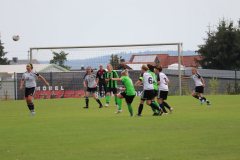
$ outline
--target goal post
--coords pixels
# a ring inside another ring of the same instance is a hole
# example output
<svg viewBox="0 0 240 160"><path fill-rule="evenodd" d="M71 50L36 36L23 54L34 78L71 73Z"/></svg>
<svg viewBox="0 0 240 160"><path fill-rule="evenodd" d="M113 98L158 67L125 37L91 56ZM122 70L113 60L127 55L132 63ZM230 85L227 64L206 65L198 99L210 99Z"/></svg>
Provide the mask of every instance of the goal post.
<svg viewBox="0 0 240 160"><path fill-rule="evenodd" d="M182 76L181 69L182 61L181 57L182 55L182 51L183 43L179 42L177 43L161 43L143 44L132 44L114 45L98 45L74 46L58 46L40 47L31 47L29 50L29 62L31 63L33 59L33 53L34 51L47 50L66 50L77 49L81 50L86 49L100 49L98 50L105 49L118 49L129 48L127 49L142 47L146 47L144 48L151 47L155 47L168 46L172 46L176 49L178 57L178 79L179 91L179 95L182 95L182 82L181 78ZM100 54L99 56L101 56Z"/></svg>

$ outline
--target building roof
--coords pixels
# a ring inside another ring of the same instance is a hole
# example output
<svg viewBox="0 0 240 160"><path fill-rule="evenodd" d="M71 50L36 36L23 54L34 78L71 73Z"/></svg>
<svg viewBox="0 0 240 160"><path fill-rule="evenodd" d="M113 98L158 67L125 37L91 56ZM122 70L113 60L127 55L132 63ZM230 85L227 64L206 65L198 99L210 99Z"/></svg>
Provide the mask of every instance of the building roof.
<svg viewBox="0 0 240 160"><path fill-rule="evenodd" d="M159 63L163 68L168 68L168 66L173 64L178 63L178 56L170 56L167 54L142 54L138 55L132 55L131 59L130 60L127 64L130 68L130 64L150 64L155 65ZM181 58L181 62L184 67L196 67L200 65L196 62L196 60L200 60L202 58L198 55L192 55L190 56L182 56Z"/></svg>
<svg viewBox="0 0 240 160"><path fill-rule="evenodd" d="M29 63L29 60L20 60L16 59L16 61L12 60L10 60L10 65L17 65L24 64L24 65ZM35 59L33 59L32 62L32 64L41 64Z"/></svg>
<svg viewBox="0 0 240 160"><path fill-rule="evenodd" d="M64 72L68 71L68 70L55 64L34 64L33 67L34 67L33 70L39 72ZM0 73L6 73L10 74L17 73L22 73L26 72L26 65L24 64L20 64L22 65L0 65Z"/></svg>

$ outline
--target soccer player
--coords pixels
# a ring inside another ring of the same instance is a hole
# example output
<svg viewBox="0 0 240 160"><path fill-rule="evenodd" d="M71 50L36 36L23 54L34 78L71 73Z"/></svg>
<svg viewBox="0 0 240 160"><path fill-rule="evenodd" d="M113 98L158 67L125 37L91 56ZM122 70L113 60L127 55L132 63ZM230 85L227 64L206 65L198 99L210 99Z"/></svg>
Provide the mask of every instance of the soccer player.
<svg viewBox="0 0 240 160"><path fill-rule="evenodd" d="M36 80L39 79L43 81L48 87L49 85L49 84L44 77L43 77L37 73L32 71L33 69L33 65L31 64L27 64L26 67L27 72L23 73L20 83L20 90L22 90L25 82L25 99L28 107L30 111L31 115L35 115L35 110L33 101L36 85Z"/></svg>
<svg viewBox="0 0 240 160"><path fill-rule="evenodd" d="M111 80L113 78L119 78L119 77L116 71L114 71L112 65L110 64L107 65L107 70L108 70L105 75L106 87L106 98L105 96L106 100L106 104L105 105L106 107L109 106L111 93L113 93L115 98L115 103L117 107L117 81Z"/></svg>
<svg viewBox="0 0 240 160"><path fill-rule="evenodd" d="M86 71L87 71L86 75L84 79L84 83L83 84L85 88L87 88L86 94L85 97L86 106L84 107L85 109L89 108L89 97L91 93L93 97L96 100L99 105L99 108L102 108L103 107L101 102L98 98L97 94L96 93L97 89L98 79L97 79L95 74L93 74L93 71L91 67L87 67Z"/></svg>
<svg viewBox="0 0 240 160"><path fill-rule="evenodd" d="M154 72L154 68L155 68L153 65L147 64L147 66L149 69L147 72L151 74L153 78L153 82L154 90L155 94L154 92L154 97L156 97L158 92L158 87L156 75ZM145 100L142 96L141 99L138 109L138 114L136 115L141 116L144 104L144 103L146 99ZM142 79L142 74L141 77L139 78L140 84ZM159 104L153 100L153 104L154 102L157 106ZM153 112L158 112L155 110L153 110ZM139 83L138 81L137 83Z"/></svg>
<svg viewBox="0 0 240 160"><path fill-rule="evenodd" d="M173 110L173 108L169 106L167 102L164 101L167 100L168 92L169 89L168 88L169 79L168 78L162 71L162 67L160 66L156 68L155 71L158 75L157 78L159 86L158 96L157 99L158 97L158 102L160 105L160 106L165 114L167 114L167 112L165 108L165 107L169 109L170 112L174 111Z"/></svg>
<svg viewBox="0 0 240 160"><path fill-rule="evenodd" d="M106 72L104 68L103 70L103 65L99 65L99 70L97 72L97 77L99 81L98 85L99 87L99 93L100 97L104 97L104 96L106 93L106 89L105 74Z"/></svg>
<svg viewBox="0 0 240 160"><path fill-rule="evenodd" d="M197 99L200 100L201 104L203 104L205 102L208 104L206 105L210 105L210 101L206 99L203 95L204 92L205 82L201 75L198 72L196 68L192 68L192 74L191 78L193 79L195 86L195 91L192 92L192 96Z"/></svg>
<svg viewBox="0 0 240 160"><path fill-rule="evenodd" d="M116 113L121 113L122 111L122 101L121 99L125 98L125 100L127 104L130 115L131 116L133 116L133 110L131 105L136 94L136 93L133 83L131 79L128 75L128 70L126 69L121 72L121 78L111 78L111 80L121 81L123 83L124 87L123 89L122 87L123 92L122 92L117 95L118 99L117 98L118 109Z"/></svg>
<svg viewBox="0 0 240 160"><path fill-rule="evenodd" d="M159 104L156 104L154 100L155 96L156 92L155 94L153 82L154 80L153 76L149 73L149 69L146 65L142 65L141 69L142 75L139 79L135 84L136 86L140 86L138 85L143 84L143 90L142 97L141 101L146 100L147 104L151 107L154 112L153 116L161 115L162 113L158 105ZM140 115L138 114L138 116L142 116Z"/></svg>

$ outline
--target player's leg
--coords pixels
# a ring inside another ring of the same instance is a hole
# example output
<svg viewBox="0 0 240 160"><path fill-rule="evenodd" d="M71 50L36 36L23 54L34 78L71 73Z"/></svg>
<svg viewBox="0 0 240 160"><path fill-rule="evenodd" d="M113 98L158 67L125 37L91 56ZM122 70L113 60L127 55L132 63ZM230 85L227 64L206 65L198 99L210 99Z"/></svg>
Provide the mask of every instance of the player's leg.
<svg viewBox="0 0 240 160"><path fill-rule="evenodd" d="M124 98L125 94L124 92L122 93L117 94L117 109L116 113L121 113L122 111L122 98Z"/></svg>
<svg viewBox="0 0 240 160"><path fill-rule="evenodd" d="M131 105L135 96L126 96L125 98L128 108L128 110L130 114L130 116L133 116L133 110L132 105Z"/></svg>
<svg viewBox="0 0 240 160"><path fill-rule="evenodd" d="M105 105L106 107L109 106L110 101L110 97L111 91L109 87L107 87L106 90L106 97L105 95L106 104Z"/></svg>
<svg viewBox="0 0 240 160"><path fill-rule="evenodd" d="M33 97L35 90L35 88L26 88L25 91L25 97L27 105L32 115L35 115L35 110L33 101Z"/></svg>
<svg viewBox="0 0 240 160"><path fill-rule="evenodd" d="M100 97L103 97L103 83L101 82L99 82L99 93Z"/></svg>
<svg viewBox="0 0 240 160"><path fill-rule="evenodd" d="M103 106L101 102L98 97L97 92L96 94L97 90L97 86L96 88L93 88L92 91L92 95L93 97L99 105L99 108L102 108Z"/></svg>
<svg viewBox="0 0 240 160"><path fill-rule="evenodd" d="M89 88L88 88L85 94L85 107L82 107L86 109L89 107L89 98L90 92Z"/></svg>
<svg viewBox="0 0 240 160"><path fill-rule="evenodd" d="M117 95L117 88L112 88L112 93L113 91L115 102L116 107L117 105L118 98Z"/></svg>
<svg viewBox="0 0 240 160"><path fill-rule="evenodd" d="M157 115L158 115L162 113L159 107L159 105L156 105L155 101L154 103L154 96L155 98L154 91L152 90L148 90L150 91L145 91L145 93L146 93L144 98L148 99L147 100L147 104L151 107L154 112L153 116L154 114L154 116Z"/></svg>

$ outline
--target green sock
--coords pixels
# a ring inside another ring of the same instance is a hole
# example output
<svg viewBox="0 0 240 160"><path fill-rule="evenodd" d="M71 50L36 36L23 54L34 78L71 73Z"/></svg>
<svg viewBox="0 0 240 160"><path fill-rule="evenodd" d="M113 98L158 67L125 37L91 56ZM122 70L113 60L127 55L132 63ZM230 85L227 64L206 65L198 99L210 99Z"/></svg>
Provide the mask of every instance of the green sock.
<svg viewBox="0 0 240 160"><path fill-rule="evenodd" d="M118 110L122 110L122 99L118 98L117 99Z"/></svg>
<svg viewBox="0 0 240 160"><path fill-rule="evenodd" d="M115 98L115 103L117 106L118 102L118 97L117 96L113 97Z"/></svg>
<svg viewBox="0 0 240 160"><path fill-rule="evenodd" d="M129 112L130 112L130 116L133 116L133 110L131 104L127 104Z"/></svg>
<svg viewBox="0 0 240 160"><path fill-rule="evenodd" d="M109 104L110 100L110 96L108 95L106 95L105 100L106 98L106 103Z"/></svg>

